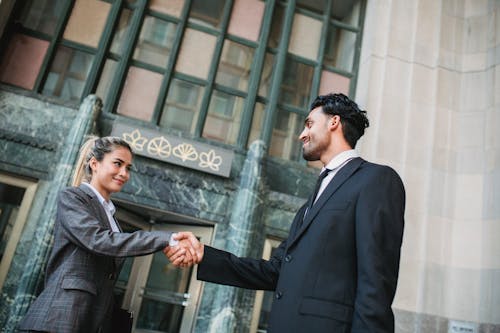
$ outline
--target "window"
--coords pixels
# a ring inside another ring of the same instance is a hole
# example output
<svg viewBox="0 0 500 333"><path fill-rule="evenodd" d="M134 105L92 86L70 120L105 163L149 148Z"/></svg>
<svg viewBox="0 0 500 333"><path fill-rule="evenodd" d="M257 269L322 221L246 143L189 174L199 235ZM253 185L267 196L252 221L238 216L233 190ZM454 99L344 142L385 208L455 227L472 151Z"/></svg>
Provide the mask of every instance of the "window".
<svg viewBox="0 0 500 333"><path fill-rule="evenodd" d="M270 155L284 159L301 160L297 139L302 119L307 115L310 102L317 95L334 91L352 94L356 79L365 0L297 0L293 6L289 1L278 0L274 3L261 0L192 0L137 0L131 1L89 0L58 1L54 0L18 1L12 22L3 38L7 46L0 51L0 81L66 101L79 102L88 94L95 93L104 101L104 110L168 132L243 148L258 139L267 141Z"/></svg>
<svg viewBox="0 0 500 333"><path fill-rule="evenodd" d="M32 181L10 176L6 174L0 173L0 289L2 288L14 254L15 249L20 238L36 188L36 183Z"/></svg>

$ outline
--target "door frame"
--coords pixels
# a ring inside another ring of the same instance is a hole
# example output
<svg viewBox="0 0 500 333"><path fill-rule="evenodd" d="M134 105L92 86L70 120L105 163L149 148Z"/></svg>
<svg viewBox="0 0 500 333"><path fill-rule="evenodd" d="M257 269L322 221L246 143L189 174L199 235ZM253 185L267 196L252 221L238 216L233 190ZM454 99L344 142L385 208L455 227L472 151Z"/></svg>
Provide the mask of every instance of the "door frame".
<svg viewBox="0 0 500 333"><path fill-rule="evenodd" d="M204 221L194 218L169 212L163 212L166 218L161 223L157 223L149 216L148 211L155 216L162 212L156 208L145 207L133 204L131 204L144 210L144 214L140 214L125 209L121 209L121 205L125 204L130 207L130 203L117 200L113 200L118 206L116 215L119 222L124 222L142 230L151 231L170 231L174 232L187 231L193 232L203 243L208 245L212 243L215 232L215 225L211 223ZM122 304L123 308L138 312L140 310L142 295L149 273L151 262L152 264L153 254L143 256L135 257L127 284ZM189 298L183 312L179 333L185 333L192 332L196 321L196 316L198 312L204 285L202 281L197 280L197 265L195 265L189 280L189 286L188 290ZM136 321L134 317L133 332L140 332L135 329Z"/></svg>

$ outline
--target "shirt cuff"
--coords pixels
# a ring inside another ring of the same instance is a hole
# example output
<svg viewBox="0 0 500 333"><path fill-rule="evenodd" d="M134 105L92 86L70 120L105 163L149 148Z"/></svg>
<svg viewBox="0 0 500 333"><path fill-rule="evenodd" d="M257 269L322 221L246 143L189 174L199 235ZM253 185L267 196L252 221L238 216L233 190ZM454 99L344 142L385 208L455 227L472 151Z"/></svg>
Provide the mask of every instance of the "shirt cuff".
<svg viewBox="0 0 500 333"><path fill-rule="evenodd" d="M177 246L179 242L178 241L174 239L174 237L176 234L177 233L172 233L168 242L169 244L169 246L174 247L172 246Z"/></svg>

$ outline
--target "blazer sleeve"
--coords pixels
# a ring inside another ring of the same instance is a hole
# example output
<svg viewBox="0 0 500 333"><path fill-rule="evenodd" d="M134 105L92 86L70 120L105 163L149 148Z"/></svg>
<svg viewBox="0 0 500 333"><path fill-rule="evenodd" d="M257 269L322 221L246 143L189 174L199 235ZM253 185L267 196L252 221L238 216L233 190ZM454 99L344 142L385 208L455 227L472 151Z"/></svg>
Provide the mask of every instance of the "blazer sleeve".
<svg viewBox="0 0 500 333"><path fill-rule="evenodd" d="M352 332L394 332L394 319L391 306L396 291L399 267L400 251L403 236L404 220L405 193L402 181L394 170L388 167L379 167L371 175L359 196L356 208L356 242L358 278Z"/></svg>
<svg viewBox="0 0 500 333"><path fill-rule="evenodd" d="M197 274L197 278L204 281L250 289L263 290L275 290L278 279L282 256L287 242L283 241L269 260L238 257L228 252L216 249L209 246L205 246L203 259L198 267Z"/></svg>
<svg viewBox="0 0 500 333"><path fill-rule="evenodd" d="M108 223L102 223L95 215L91 208L91 204L87 197L73 188L67 188L61 192L58 199L57 220L62 230L73 243L95 254L116 257L123 257L143 255L149 254L164 249L168 244L172 232L158 231L138 231L131 233L123 233L113 232L104 226Z"/></svg>

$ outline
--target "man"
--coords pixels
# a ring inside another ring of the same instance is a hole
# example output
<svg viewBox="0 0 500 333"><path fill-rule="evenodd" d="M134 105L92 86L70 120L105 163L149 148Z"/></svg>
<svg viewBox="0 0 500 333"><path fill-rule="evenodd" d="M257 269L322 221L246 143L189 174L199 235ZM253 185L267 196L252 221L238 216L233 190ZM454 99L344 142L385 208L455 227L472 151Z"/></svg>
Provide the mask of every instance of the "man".
<svg viewBox="0 0 500 333"><path fill-rule="evenodd" d="M313 103L300 139L303 143L303 157L309 161L320 160L324 165L317 195L313 194L306 204L296 214L287 239L282 243L269 261L237 257L227 252L197 243L198 257L203 257L198 268L198 279L206 281L252 289L275 290L275 295L270 315L268 333L301 332L394 332L394 318L391 306L396 290L404 222L405 193L401 179L391 167L370 163L361 159L353 148L368 126L366 112L359 109L356 103L343 94L330 94L317 97ZM182 255L176 255L174 248L167 248L166 253L174 263L181 262ZM191 242L196 243L191 234L181 233L178 237L191 238Z"/></svg>

